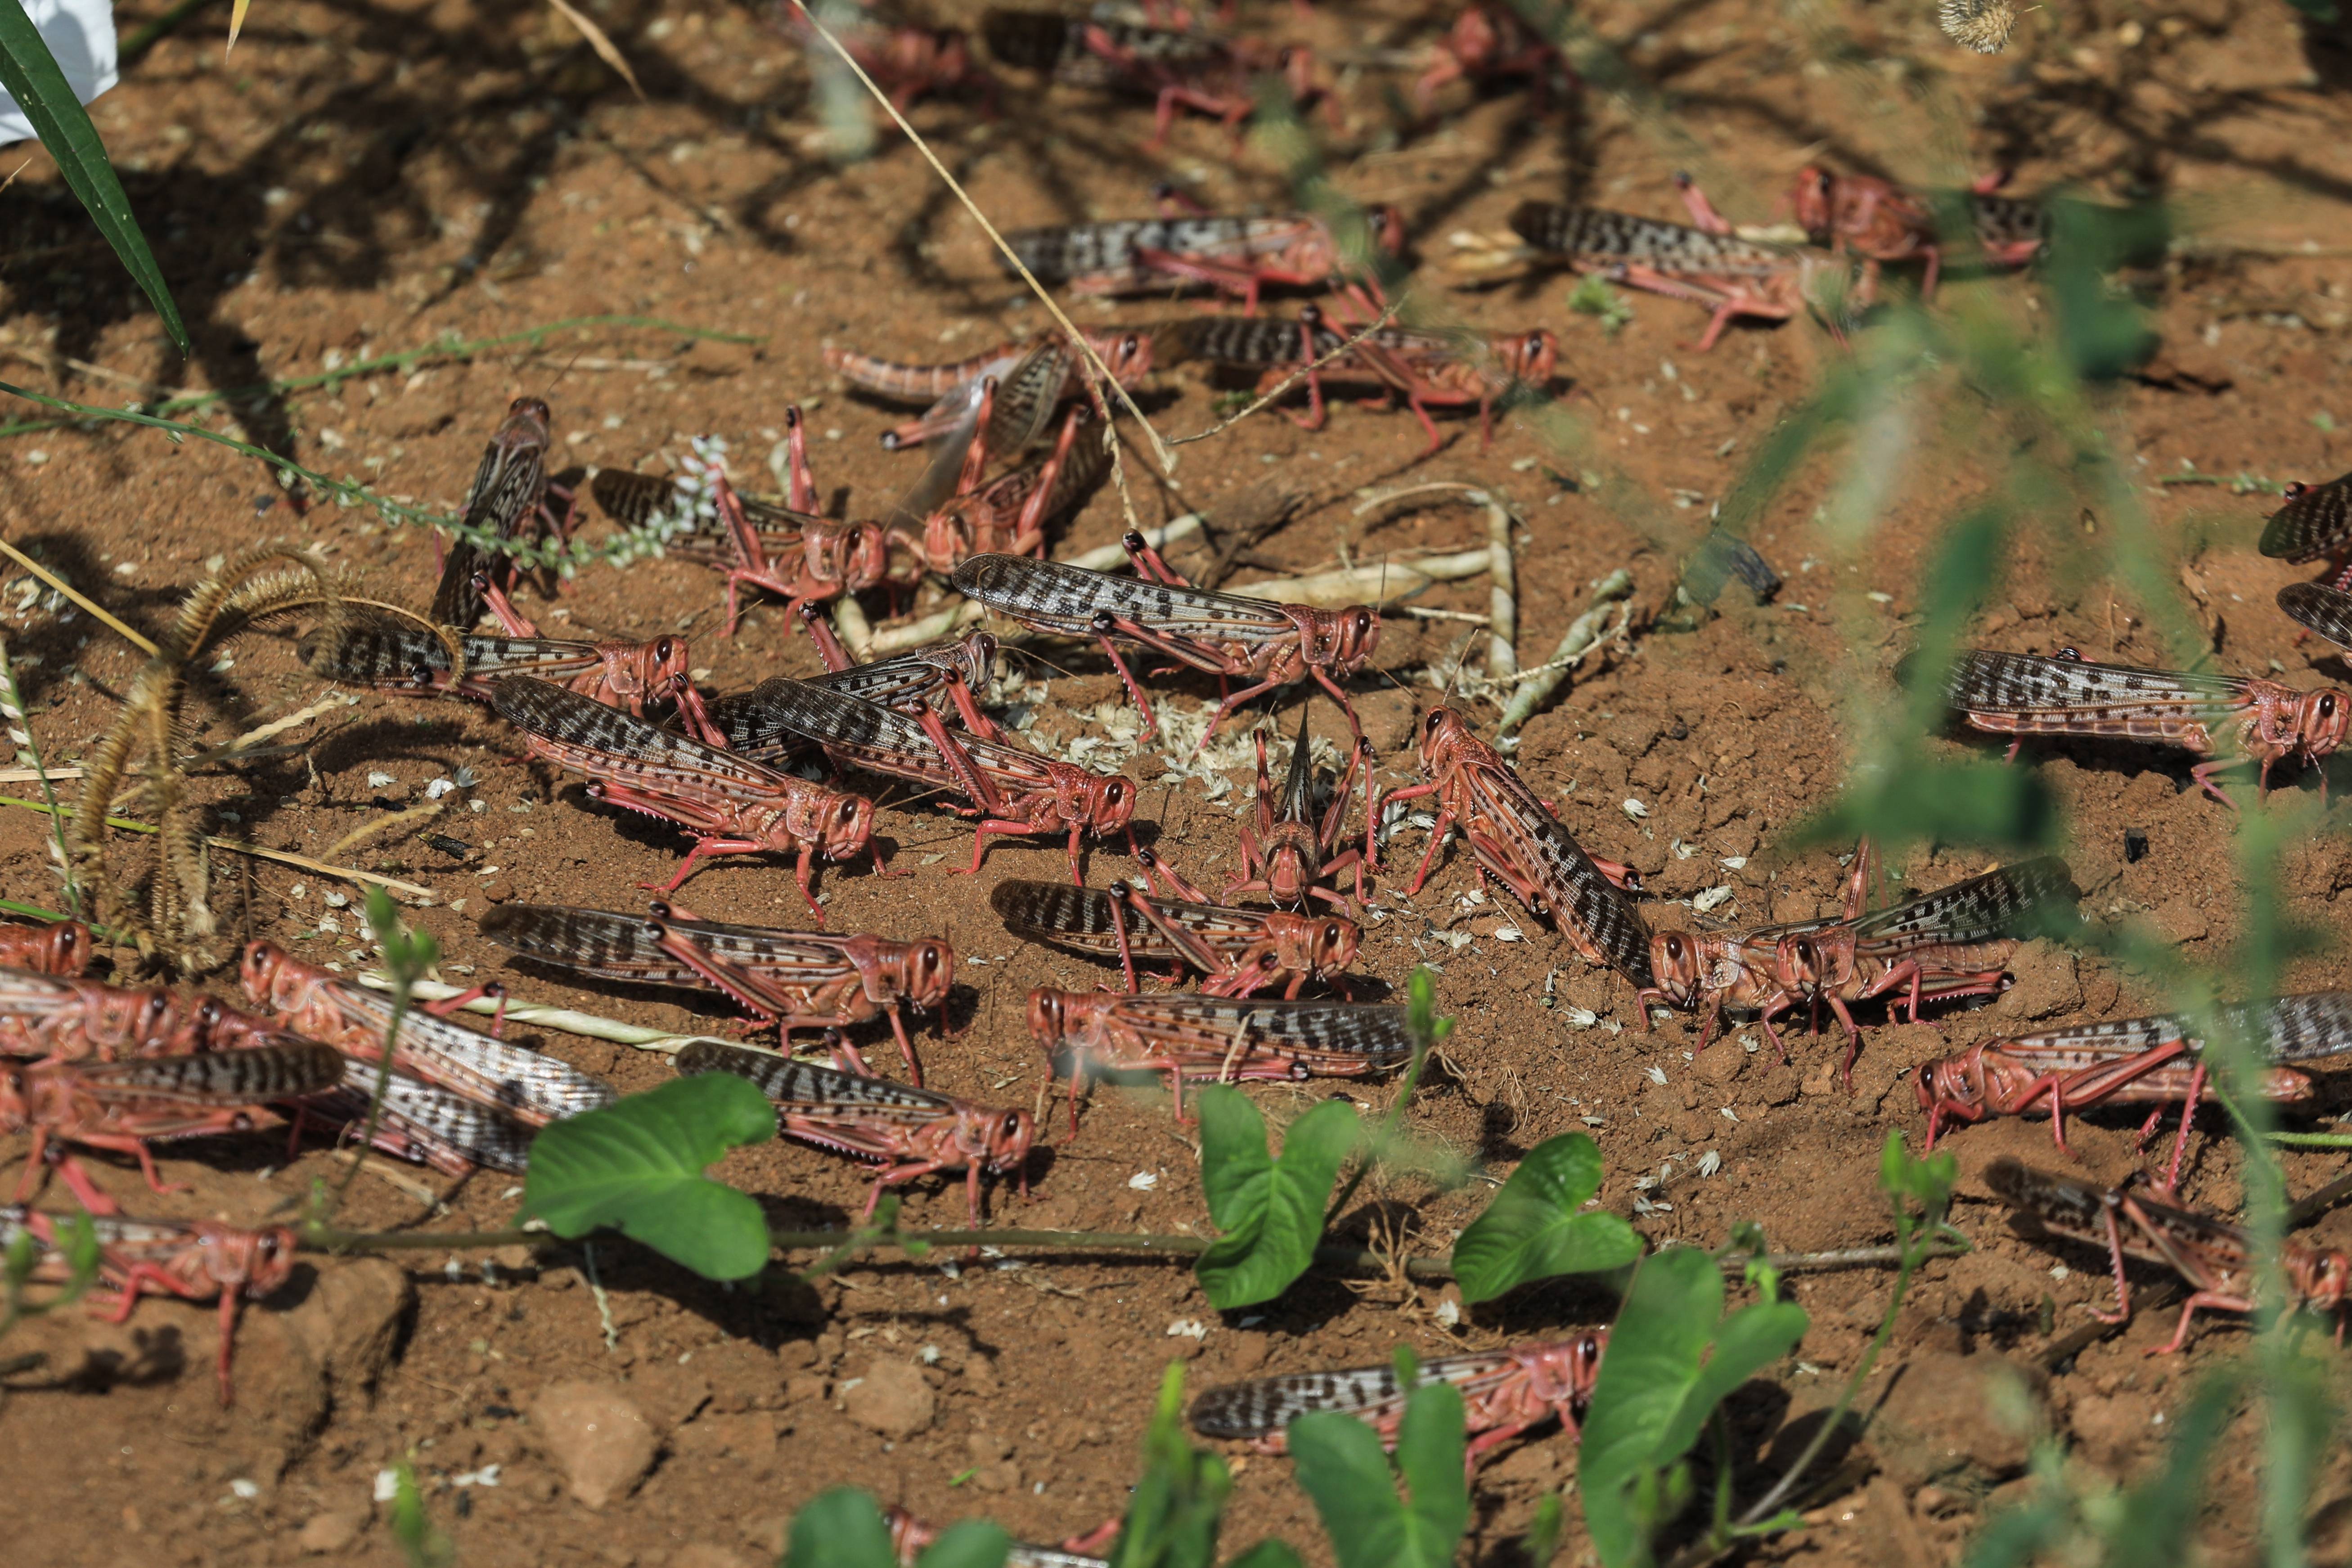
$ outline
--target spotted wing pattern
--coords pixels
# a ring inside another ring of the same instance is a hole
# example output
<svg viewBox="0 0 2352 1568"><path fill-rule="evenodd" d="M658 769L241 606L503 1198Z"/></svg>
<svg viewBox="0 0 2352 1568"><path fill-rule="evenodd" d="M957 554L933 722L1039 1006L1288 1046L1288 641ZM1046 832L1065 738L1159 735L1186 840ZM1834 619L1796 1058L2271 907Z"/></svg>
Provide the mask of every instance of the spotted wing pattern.
<svg viewBox="0 0 2352 1568"><path fill-rule="evenodd" d="M1026 624L1075 636L1093 635L1097 616L1108 615L1140 623L1163 635L1205 642L1258 639L1295 633L1295 625L1268 601L1192 588L1181 588L1024 556L982 553L961 563L953 574L954 586L988 607Z"/></svg>
<svg viewBox="0 0 2352 1568"><path fill-rule="evenodd" d="M2289 617L2338 647L2352 648L2352 595L2324 582L2296 582L2282 587L2276 595L2276 604Z"/></svg>
<svg viewBox="0 0 2352 1568"><path fill-rule="evenodd" d="M600 773L616 778L650 777L667 784L692 779L715 789L745 795L772 795L787 782L771 770L733 752L719 750L544 679L518 674L499 679L492 687L493 702L502 718L555 746L597 754Z"/></svg>
<svg viewBox="0 0 2352 1568"><path fill-rule="evenodd" d="M797 1107L826 1109L848 1108L909 1114L926 1120L954 1114L954 1102L948 1097L890 1080L852 1073L718 1041L698 1040L680 1049L674 1061L680 1076L728 1073L747 1079L788 1112Z"/></svg>
<svg viewBox="0 0 2352 1568"><path fill-rule="evenodd" d="M1509 221L1514 231L1537 248L1578 258L1671 272L1702 272L1717 277L1786 272L1798 253L1687 226L1605 209L1530 202L1518 206Z"/></svg>
<svg viewBox="0 0 2352 1568"><path fill-rule="evenodd" d="M1957 710L1990 713L2063 712L2089 723L2152 716L2210 719L2232 713L2243 706L2245 681L2233 678L2101 664L2073 658L1971 649L1958 658L1946 679L1946 700Z"/></svg>
<svg viewBox="0 0 2352 1568"><path fill-rule="evenodd" d="M2077 895L2066 865L2055 858L2044 857L2009 867L2003 867L1853 922L1857 937L1876 951L1918 945L1971 944L2036 934L2036 918L2072 904Z"/></svg>
<svg viewBox="0 0 2352 1568"><path fill-rule="evenodd" d="M2340 556L2352 549L2352 473L2294 494L2267 522L2259 545L2262 555L2297 563Z"/></svg>
<svg viewBox="0 0 2352 1568"><path fill-rule="evenodd" d="M345 1058L331 1046L289 1037L281 1043L242 1049L89 1065L78 1068L74 1076L79 1086L97 1094L199 1104L244 1104L324 1091L341 1080Z"/></svg>
<svg viewBox="0 0 2352 1568"><path fill-rule="evenodd" d="M1286 1375L1206 1389L1194 1402L1187 1416L1194 1429L1206 1436L1252 1438L1278 1434L1300 1415L1321 1411L1361 1414L1397 1405L1403 1395L1392 1365L1351 1370ZM1419 1385L1445 1382L1471 1392L1507 1375L1517 1363L1509 1354L1489 1352L1435 1359L1420 1364Z"/></svg>

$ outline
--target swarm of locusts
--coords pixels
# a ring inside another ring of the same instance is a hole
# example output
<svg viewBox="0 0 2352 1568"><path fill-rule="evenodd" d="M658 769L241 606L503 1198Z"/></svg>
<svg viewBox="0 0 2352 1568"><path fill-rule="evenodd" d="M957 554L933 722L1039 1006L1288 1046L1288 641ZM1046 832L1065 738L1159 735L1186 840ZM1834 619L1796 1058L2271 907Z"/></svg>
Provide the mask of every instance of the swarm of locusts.
<svg viewBox="0 0 2352 1568"><path fill-rule="evenodd" d="M1118 392L1186 361L1241 370L1265 394L1296 387L1309 428L1328 418L1327 383L1369 388L1409 410L1433 453L1448 444L1438 415L1475 409L1484 442L1514 401L1568 373L1548 329L1464 339L1390 321L1409 237L1392 208L1343 232L1322 215L1212 215L1171 204L1161 215L1009 234L1030 274L1077 295L1227 295L1239 311L1011 341L951 364L830 347L825 363L861 395L917 409L885 445L935 452L945 483L868 521L823 512L800 412L786 410L784 495L740 494L715 439L677 474L549 472L556 419L545 401L519 398L492 432L425 610L343 604L297 642L309 668L350 687L486 704L533 764L584 781L587 800L670 826L686 846L671 877L610 909L503 902L479 919L479 935L544 971L721 994L773 1044L698 1042L675 1058L678 1072L737 1074L766 1093L787 1136L873 1166L871 1195L935 1175L961 1183L975 1226L991 1177L1027 1192L1035 1148L1059 1119L927 1088L917 1042L925 1014L946 1022L958 955L918 919L887 932L829 930L819 879L971 875L1006 836L1056 846L1068 880L1003 880L990 900L1010 934L1097 960L1103 986L1030 992L1020 1015L1066 1096L1070 1139L1097 1078L1160 1076L1178 1121L1199 1084L1395 1075L1415 1053L1407 1011L1355 968L1382 885L1417 895L1453 842L1582 962L1622 978L1622 1003L1645 1031L1687 1013L1703 1052L1733 1014L1752 1018L1782 1061L1791 1022L1834 1029L1848 1088L1865 1026L2002 994L2019 942L2065 931L2077 895L2062 861L2030 859L1874 909L1875 855L1858 846L1834 912L1748 930L1663 928L1632 868L1595 856L1451 692L1418 719L1414 780L1382 792L1351 694L1383 675L1376 606L1300 603L1197 585L1139 531L1112 570L1054 559L1059 528L1105 479ZM602 1080L452 1016L477 991L397 1017L384 994L257 940L241 956L243 1002L93 978L89 930L0 928L0 1133L26 1135L0 1244L27 1239L61 1273L67 1212L31 1205L51 1177L93 1217L110 1310L128 1314L142 1290L220 1301L223 1399L237 1305L286 1281L293 1231L126 1217L89 1177L89 1157L128 1158L160 1193L153 1144L230 1133L350 1136L446 1173L525 1171L535 1131L615 1098ZM2194 1289L2168 1351L2181 1347L2198 1309L2249 1310L2253 1243L2175 1197L2217 1031L2249 1044L2267 1066L2258 1090L2288 1110L2316 1099L2312 1068L2352 1049L2352 994L2310 994L1991 1040L1927 1066L1912 1079L1928 1143L1988 1117L2042 1115L2064 1156L2068 1119L2115 1102L2179 1119L2162 1174L2111 1190L2001 1162L1991 1188L2053 1233L2109 1249L2125 1312L2126 1257L2161 1262ZM1687 179L1677 184L1687 221L1530 202L1511 218L1524 258L1700 305L1706 350L1739 319L1817 314L1840 335L1862 320L1886 267L1916 261L1929 293L1952 248L1997 268L2029 264L2042 240L2042 209L1986 182L1948 205L1974 232L1943 235L1935 203L1881 180L1805 168L1788 201L1808 247L1742 238ZM2229 807L2221 773L2321 763L2352 726L2352 694L2271 680L2095 664L2074 653L1975 648L1952 658L1940 687L1958 724L2025 744L2076 738L2189 753L2195 784ZM1136 837L1144 795L1126 773L1041 753L992 710L1000 658L1015 637L1115 675L1148 740L1160 731L1152 689L1218 689L1207 735L1297 700L1301 710L1279 769L1257 730L1255 805L1238 832L1238 872L1213 894ZM591 641L544 637L519 607L526 546L570 540L584 505L719 574L727 637L751 613L806 629L824 673L706 693L682 637ZM1160 136L1180 109L1244 119L1252 73L1273 72L1305 103L1323 93L1311 56L1146 17L991 12L982 29L1000 61L1154 103ZM1465 1394L1471 1462L1545 1422L1575 1432L1609 1342L1602 1327L1420 1365ZM1281 1453L1287 1421L1310 1409L1354 1410L1393 1442L1405 1393L1389 1368L1301 1373L1205 1391L1191 1412L1199 1431ZM2261 539L2263 553L2327 567L2278 597L2297 622L2352 647L2352 476L2290 494ZM1445 36L1415 86L1423 110L1450 84L1575 89L1560 57L1503 5L1477 5ZM984 610L982 628L861 662L825 620L836 601L908 595L929 584ZM995 85L960 33L871 27L850 42L895 97ZM807 930L732 925L695 914L680 893L711 862L739 856L787 873L807 910ZM947 812L972 827L970 862L932 872L887 863L875 832L887 814ZM2293 1244L2279 1262L2298 1303L2335 1310L2352 1279L2346 1257ZM1353 740L1335 777L1317 768L1306 709L1335 703ZM1389 841L1412 819L1430 823L1417 866L1400 879ZM854 1037L887 1022L895 1078L876 1071ZM1033 1561L1083 1564L1081 1542L1022 1551ZM1260 312L1270 295L1318 295L1288 318ZM902 1515L895 1531L910 1552L931 1527Z"/></svg>

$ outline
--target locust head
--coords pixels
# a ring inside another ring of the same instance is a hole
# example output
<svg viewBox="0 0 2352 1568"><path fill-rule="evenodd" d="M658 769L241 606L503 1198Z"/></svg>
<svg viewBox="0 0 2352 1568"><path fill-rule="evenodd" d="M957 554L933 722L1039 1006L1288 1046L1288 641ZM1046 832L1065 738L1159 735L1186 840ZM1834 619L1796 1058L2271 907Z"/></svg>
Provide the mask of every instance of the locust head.
<svg viewBox="0 0 2352 1568"><path fill-rule="evenodd" d="M1683 1009L1696 1006L1706 965L1703 940L1693 933L1666 931L1654 932L1651 939L1652 967L1658 994L1671 1005Z"/></svg>
<svg viewBox="0 0 2352 1568"><path fill-rule="evenodd" d="M1546 328L1533 331L1497 338L1492 347L1507 379L1538 389L1550 383L1558 364L1558 336Z"/></svg>
<svg viewBox="0 0 2352 1568"><path fill-rule="evenodd" d="M1132 782L1124 775L1090 778L1087 784L1087 821L1090 830L1099 836L1125 828L1132 820L1137 803L1137 791Z"/></svg>
<svg viewBox="0 0 2352 1568"><path fill-rule="evenodd" d="M833 795L823 809L822 842L827 858L837 863L850 858L864 851L870 837L873 811L872 803L860 795Z"/></svg>
<svg viewBox="0 0 2352 1568"><path fill-rule="evenodd" d="M1817 241L1826 238L1833 226L1834 202L1834 181L1830 173L1820 166L1809 164L1800 170L1790 195L1791 214L1796 224Z"/></svg>
<svg viewBox="0 0 2352 1568"><path fill-rule="evenodd" d="M986 1160L990 1169L1000 1173L1018 1173L1023 1196L1028 1195L1027 1163L1034 1140L1034 1127L1028 1111L1016 1109L992 1113L985 1133Z"/></svg>
<svg viewBox="0 0 2352 1568"><path fill-rule="evenodd" d="M917 1007L943 1005L952 986L955 963L953 951L941 942L923 941L908 944L903 972L906 998Z"/></svg>
<svg viewBox="0 0 2352 1568"><path fill-rule="evenodd" d="M2323 688L2304 696L2297 707L2296 728L2299 748L2307 758L2315 762L2336 750L2344 740L2348 721L2352 723L2352 698L2332 688Z"/></svg>
<svg viewBox="0 0 2352 1568"><path fill-rule="evenodd" d="M289 1010L299 1005L301 992L309 977L301 973L302 966L272 942L258 939L247 945L240 963L240 980L248 1000L268 1011Z"/></svg>
<svg viewBox="0 0 2352 1568"><path fill-rule="evenodd" d="M225 1293L241 1293L257 1300L268 1297L287 1283L297 1258L297 1243L293 1230L284 1226L251 1228L205 1222L199 1226L196 1242L204 1274Z"/></svg>
<svg viewBox="0 0 2352 1568"><path fill-rule="evenodd" d="M1914 1081L1918 1101L1930 1119L1926 1145L1930 1151L1946 1120L1955 1119L1974 1121L1983 1119L1990 1096L1988 1078L2017 1076L2018 1064L2010 1060L1989 1060L1982 1046L1959 1054L1928 1062L1921 1068ZM2022 1078L2014 1085L2003 1083L2003 1089L2024 1089Z"/></svg>

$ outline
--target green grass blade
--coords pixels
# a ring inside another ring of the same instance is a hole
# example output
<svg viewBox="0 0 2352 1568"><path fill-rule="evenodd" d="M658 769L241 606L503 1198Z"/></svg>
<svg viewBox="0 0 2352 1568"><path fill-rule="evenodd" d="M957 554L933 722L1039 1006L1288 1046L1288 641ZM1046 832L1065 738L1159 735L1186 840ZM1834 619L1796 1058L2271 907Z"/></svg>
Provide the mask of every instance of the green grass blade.
<svg viewBox="0 0 2352 1568"><path fill-rule="evenodd" d="M64 178L125 267L149 298L183 355L192 354L192 346L177 308L116 175L95 127L19 0L0 0L0 85L20 104L44 148L49 152Z"/></svg>

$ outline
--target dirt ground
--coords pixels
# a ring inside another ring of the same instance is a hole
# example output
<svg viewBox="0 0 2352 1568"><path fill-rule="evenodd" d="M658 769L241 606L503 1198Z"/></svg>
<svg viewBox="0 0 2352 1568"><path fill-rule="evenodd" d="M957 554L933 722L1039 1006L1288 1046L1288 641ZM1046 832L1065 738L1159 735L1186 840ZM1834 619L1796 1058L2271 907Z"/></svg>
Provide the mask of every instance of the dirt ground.
<svg viewBox="0 0 2352 1568"><path fill-rule="evenodd" d="M604 329L214 413L214 426L394 493L453 509L510 398L545 395L574 462L661 470L707 431L756 476L789 403L809 411L818 475L854 511L908 482L915 459L882 451L895 411L848 395L820 361L828 343L912 359L957 357L1036 328L979 237L911 148L894 137L866 163L837 166L801 53L757 10L586 1L634 64L640 101L554 14L530 7L308 3L257 5L236 53L220 50L225 8L200 14L94 107L198 343L184 366L42 157L0 195L0 377L96 403L310 374L370 354L593 315L657 317L757 342L690 341L673 330ZM1199 1385L1258 1373L1383 1362L1401 1339L1426 1354L1498 1344L1605 1321L1606 1294L1574 1283L1454 1316L1446 1291L1318 1273L1273 1307L1221 1317L1181 1266L1134 1256L862 1266L815 1285L719 1289L622 1245L478 1257L407 1252L306 1268L281 1298L247 1309L236 1407L213 1396L210 1309L144 1301L125 1325L47 1319L5 1347L48 1353L0 1398L0 1500L12 1563L395 1562L377 1477L404 1455L462 1562L719 1567L772 1559L801 1502L853 1482L939 1521L984 1514L1055 1540L1118 1510L1162 1365ZM1670 123L1598 94L1550 120L1513 93L1442 97L1440 123L1414 128L1399 112L1410 75L1355 70L1332 174L1361 201L1396 201L1433 283L1451 234L1492 231L1530 197L1673 216L1678 167L1745 222L1808 160L1923 178L1936 137L2017 187L2161 195L2231 249L2178 259L2159 281L2156 362L2112 398L2111 426L2170 537L2203 531L2185 601L2213 632L2219 668L2352 679L2269 603L2296 571L2256 554L2263 497L2152 480L2193 463L2203 473L2322 480L2345 468L2352 117L2322 83L2344 57L2312 51L2272 0L2033 12L2018 47L1990 60L1943 45L1924 6L1850 8L1841 20L1875 67L1809 64L1804 37L1780 10L1746 0L1603 1L1582 9L1675 113ZM1876 1150L1889 1126L1921 1131L1909 1074L1919 1063L2029 1025L2148 1011L2165 977L2027 950L2001 1001L1875 1026L1843 1093L1827 1039L1784 1068L1750 1029L1696 1058L1690 1021L1638 1023L1622 983L1578 961L1548 928L1470 900L1479 880L1459 847L1410 905L1385 881L1360 967L1399 985L1416 961L1459 1020L1451 1077L1415 1101L1418 1131L1473 1152L1496 1179L1529 1146L1589 1129L1609 1161L1604 1199L1653 1240L1713 1245L1756 1219L1777 1247L1826 1249L1887 1239ZM1613 654L1528 725L1519 764L1592 851L1644 874L1654 924L1809 915L1835 896L1826 852L1782 853L1778 841L1843 779L1853 736L1848 698L1906 647L1934 532L2000 458L1930 467L1895 487L1864 558L1842 569L1815 525L1834 468L1801 474L1754 535L1788 582L1759 607L1736 585L1696 631L1654 630ZM1885 1402L1814 1527L1755 1554L1806 1563L1947 1563L1990 1512L2023 1488L2024 1441L1985 1394L1990 1368L2021 1369L2043 1418L2096 1473L2137 1474L2161 1451L2168 1412L2245 1337L2225 1320L2161 1360L2172 1313L2156 1308L2058 1368L2045 1363L2110 1289L2096 1256L2011 1235L1975 1174L1998 1155L2055 1161L2044 1123L1993 1123L1952 1138L1966 1174L1956 1222L1979 1245L1927 1269L1869 1400ZM717 1028L726 1009L513 964L475 932L482 910L509 898L632 910L683 841L586 802L576 782L515 763L511 737L484 710L375 694L315 725L298 753L206 785L219 832L313 855L469 766L478 779L431 826L473 851L462 858L398 837L352 853L435 898L409 917L440 939L451 977L666 1028ZM1235 578L1485 538L1479 514L1435 494L1357 514L1362 492L1423 480L1467 479L1505 492L1526 521L1519 544L1521 657L1537 660L1620 565L1654 606L1678 559L1555 471L1572 468L1518 421L1482 452L1473 422L1425 462L1408 417L1341 404L1319 434L1273 416L1187 449L1174 483L1130 465L1145 521L1242 516L1271 479L1309 492ZM316 544L381 595L421 605L435 554L416 530L274 504L257 464L147 432L54 430L0 440L0 519L7 536L152 635L218 558L270 537ZM1563 279L1443 295L1490 330L1556 329L1566 407L1601 456L1689 535L1836 349L1812 324L1736 328L1706 355L1695 307L1633 295L1616 333L1567 308ZM1105 972L1010 938L986 898L1007 877L1064 874L1058 845L1000 840L975 879L964 828L930 805L885 807L877 826L913 882L828 869L820 882L835 930L940 934L961 961L955 1022L919 1037L934 1084L975 1099L1032 1105L1047 1091L1023 1021L1027 989L1094 986ZM1213 209L1283 205L1285 187L1264 155L1187 120L1151 149L1149 106L1017 90L1001 119L952 100L916 111L950 166L1003 226L1149 210L1150 185L1182 181ZM2199 963L2226 966L2242 926L2227 819L2176 757L2070 745L2032 749L2068 815L2068 859L2095 919L2142 916ZM1033 1203L997 1187L991 1215L1034 1227L1200 1230L1197 1181L1164 1099L1106 1092L1073 1147L1054 1122ZM589 571L550 608L550 630L637 637L685 633L707 690L815 667L772 605L720 637L719 586L677 560ZM108 724L137 657L11 565L0 608L32 714L53 763L77 761ZM1799 1279L1805 1342L1735 1402L1751 1476L1783 1465L1856 1362L1887 1300L1875 1271ZM2158 657L2129 601L2065 575L2028 540L1978 629L1985 646ZM133 1212L259 1219L341 1168L341 1155L219 1141L163 1163L192 1192L162 1200L95 1162ZM223 852L212 863L229 927L356 970L362 931L335 883ZM2287 975L2302 989L2346 984L2340 813L2320 819L2315 780L2290 775L2272 812L2301 813L2277 873L2285 912L2317 939ZM548 1433L562 1407L614 1389L634 1404L656 1458L649 1473L595 1510L571 1495ZM1150 751L1126 765L1146 786L1141 817L1194 880L1226 876L1247 779L1214 793ZM1423 668L1465 628L1392 616L1358 705L1381 749L1383 786L1408 777ZM1473 1550L1480 1562L1517 1562L1538 1500L1573 1481L1574 1450L1557 1436L1511 1449L1480 1474ZM856 1212L859 1169L812 1148L777 1142L731 1158L782 1228L834 1225ZM1418 49L1439 25L1399 4L1244 8L1250 26L1329 53ZM217 742L319 698L289 637L244 641L198 740ZM388 1228L495 1229L511 1221L520 1187L412 1176L442 1196L362 1181L347 1215ZM1492 1189L1391 1180L1339 1228L1435 1254ZM1225 1541L1277 1535L1326 1560L1286 1460L1241 1459ZM772 860L730 860L689 885L710 918L791 925L802 915ZM1081 651L1051 650L1035 735L1067 742L1116 683ZM2246 1561L2255 1441L2233 1445L2203 1527L2218 1562ZM38 818L0 812L5 895L53 904ZM660 1057L549 1033L541 1043L627 1090L663 1081ZM1144 405L1163 432L1211 424L1219 390L1191 371L1159 376ZM2352 1557L2352 1463L2329 1450L2316 1527L2317 1561ZM2084 1170L2116 1180L2134 1166L2134 1117L2092 1114L2072 1131ZM2230 1211L2239 1200L2233 1148L2204 1143L2188 1182L2196 1200ZM1898 58L1949 79L1962 121L1927 132ZM1344 1091L1374 1109L1375 1084L1252 1090L1276 1121ZM1107 490L1055 542L1057 554L1112 542L1118 503ZM1981 854L1947 848L1902 868L1936 886L1981 868ZM919 1188L914 1225L960 1224L960 1185ZM1169 320L1191 304L1087 305L1081 323ZM1426 595L1437 608L1487 607L1483 578ZM2335 1173L2323 1154L2288 1154L2306 1192ZM2316 1239L2352 1246L2352 1212L2323 1216ZM1857 657L1841 616L1881 622Z"/></svg>

